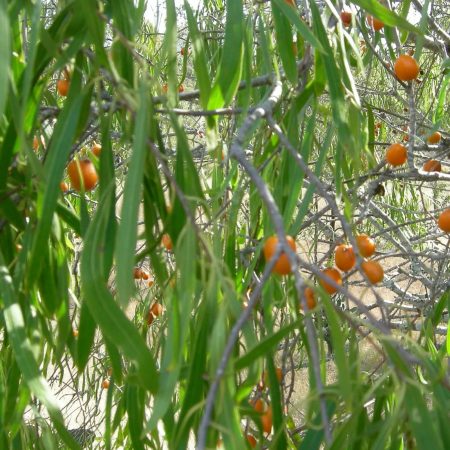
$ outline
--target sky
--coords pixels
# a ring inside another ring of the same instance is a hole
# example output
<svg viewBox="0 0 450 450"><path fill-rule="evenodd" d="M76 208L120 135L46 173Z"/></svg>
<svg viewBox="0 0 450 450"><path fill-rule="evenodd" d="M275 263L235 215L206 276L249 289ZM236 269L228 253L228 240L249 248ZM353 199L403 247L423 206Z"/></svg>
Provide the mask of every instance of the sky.
<svg viewBox="0 0 450 450"><path fill-rule="evenodd" d="M163 31L160 28L164 26L165 16L165 8L166 0L148 0L147 5L147 11L145 17L152 23L156 25L156 20L158 7L159 5L160 15L159 31ZM197 8L202 0L187 0L193 9ZM184 4L184 0L175 0L176 7L182 6Z"/></svg>

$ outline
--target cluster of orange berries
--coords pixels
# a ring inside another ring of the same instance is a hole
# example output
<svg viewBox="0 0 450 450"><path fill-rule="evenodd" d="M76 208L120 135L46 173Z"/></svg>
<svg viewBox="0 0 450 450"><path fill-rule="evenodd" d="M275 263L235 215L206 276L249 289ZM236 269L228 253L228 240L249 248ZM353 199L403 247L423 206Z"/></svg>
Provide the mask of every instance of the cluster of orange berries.
<svg viewBox="0 0 450 450"><path fill-rule="evenodd" d="M133 271L133 275L135 280L143 280L148 281L148 286L151 287L152 287L154 283L153 279L150 279L150 277L148 273L146 271L139 267L135 267Z"/></svg>
<svg viewBox="0 0 450 450"><path fill-rule="evenodd" d="M263 400L260 395L257 398L250 402L251 405L255 411L255 412L259 414L263 431L263 432L267 434L271 433L273 424L273 416L272 409L271 405L267 402ZM258 384L257 389L262 392L268 384L268 377L266 372L263 372L260 382ZM256 438L252 434L247 434L246 439L252 448L255 448L257 444ZM277 367L275 370L277 379L280 384L283 378L282 368Z"/></svg>
<svg viewBox="0 0 450 450"><path fill-rule="evenodd" d="M368 15L366 19L368 24L373 30L377 31L381 30L384 26L384 23L380 20L370 15ZM341 11L340 16L343 26L347 28L351 26L352 22L352 13L348 11Z"/></svg>
<svg viewBox="0 0 450 450"><path fill-rule="evenodd" d="M354 266L356 262L356 256L352 246L344 244L337 246L335 253L335 266L344 272L350 271ZM362 269L371 283L375 284L383 280L384 276L384 272L381 266L377 261L369 260L365 260L362 264ZM376 249L375 243L372 238L364 234L356 236L356 240L360 254L364 257L368 258L373 255ZM291 273L291 266L288 258L286 254L282 252L275 264L272 270L276 274L285 275ZM264 245L263 251L266 262L271 260L275 253L278 242L277 236L271 236L266 241ZM340 272L335 268L330 267L323 270L322 273L334 280L337 285L342 285L342 278ZM309 309L313 309L316 304L314 296L314 292L312 288L306 287L304 293L307 305ZM336 293L337 288L321 278L320 285L330 294ZM296 247L295 240L290 236L286 236L287 243L295 253Z"/></svg>
<svg viewBox="0 0 450 450"><path fill-rule="evenodd" d="M147 319L146 321L148 326L150 326L156 318L163 314L163 307L160 303L156 302L149 309L147 315Z"/></svg>
<svg viewBox="0 0 450 450"><path fill-rule="evenodd" d="M352 245L342 244L336 247L335 252L335 264L337 268L344 272L350 271L356 265L356 257ZM363 271L371 283L374 284L381 282L384 277L384 272L382 267L377 261L371 260L364 260L361 265ZM367 259L375 253L376 247L374 240L365 234L356 235L356 241L360 254ZM342 285L342 278L340 273L335 267L330 267L323 270L322 273L332 279L338 286ZM335 286L321 278L320 283L328 294L334 294L338 290Z"/></svg>

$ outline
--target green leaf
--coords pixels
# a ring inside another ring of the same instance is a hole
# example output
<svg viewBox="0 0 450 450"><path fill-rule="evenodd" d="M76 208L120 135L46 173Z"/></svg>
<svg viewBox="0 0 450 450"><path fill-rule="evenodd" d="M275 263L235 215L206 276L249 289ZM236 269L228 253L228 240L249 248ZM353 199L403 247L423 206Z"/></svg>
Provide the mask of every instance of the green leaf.
<svg viewBox="0 0 450 450"><path fill-rule="evenodd" d="M200 100L202 107L206 109L208 104L211 87L211 82L208 71L205 47L202 35L199 30L191 8L188 2L185 0L184 4L186 12L190 36L192 43L194 59L193 63L197 81L200 92Z"/></svg>
<svg viewBox="0 0 450 450"><path fill-rule="evenodd" d="M352 3L361 7L371 14L375 17L381 20L384 24L389 26L396 27L410 31L419 35L422 35L422 32L416 27L411 24L406 20L392 11L383 6L378 0L351 0L351 4Z"/></svg>
<svg viewBox="0 0 450 450"><path fill-rule="evenodd" d="M435 416L432 411L429 410L423 394L416 386L408 385L406 389L405 402L408 414L411 431L414 436L418 450L427 450L431 449L436 450L444 450L445 447L439 434Z"/></svg>
<svg viewBox="0 0 450 450"><path fill-rule="evenodd" d="M316 37L311 31L308 27L303 20L301 20L296 9L291 6L286 0L272 0L272 5L275 4L282 11L285 16L293 26L295 26L299 34L315 48L321 52L323 51L322 47L319 41ZM292 53L292 47L291 50Z"/></svg>
<svg viewBox="0 0 450 450"><path fill-rule="evenodd" d="M136 122L133 141L133 150L125 183L122 207L121 212L121 220L116 238L117 290L119 302L122 306L128 305L134 289L134 280L132 275L137 238L137 229L136 225L141 195L141 187L143 178L147 148L147 144L146 140L148 135L149 107L150 102L147 94L148 88L142 83L139 92L139 103L136 115Z"/></svg>
<svg viewBox="0 0 450 450"><path fill-rule="evenodd" d="M244 34L243 30L244 24L244 17L242 0L226 1L227 12L226 16L225 37L222 52L222 58L208 104L208 109L214 109L229 105L233 98L238 88L241 77L243 64Z"/></svg>
<svg viewBox="0 0 450 450"><path fill-rule="evenodd" d="M266 337L259 342L255 347L250 350L244 355L237 359L235 363L235 370L241 370L247 367L256 361L257 359L262 357L267 354L267 352L278 344L282 339L288 335L294 330L299 327L301 321L297 320L269 336Z"/></svg>
<svg viewBox="0 0 450 450"><path fill-rule="evenodd" d="M146 387L150 392L155 393L158 386L158 376L154 359L146 344L136 328L127 318L117 304L106 286L108 275L103 273L103 259L104 249L108 244L106 240L106 230L108 226L110 214L110 205L107 196L100 201L94 218L90 224L85 239L81 260L81 279L83 296L95 321L107 338L121 351L122 355L135 363L136 367L136 374L142 386Z"/></svg>
<svg viewBox="0 0 450 450"><path fill-rule="evenodd" d="M45 180L41 180L40 192L38 193L37 210L38 222L36 230L34 234L34 240L29 263L28 281L31 286L37 278L41 269L41 262L44 255L43 249L45 248L50 230L54 212L60 191L59 186L66 163L71 150L71 143L74 141L76 128L79 118L81 105L84 98L83 93L79 91L80 83L78 76L72 79L72 84L75 83L72 87L68 98L55 126L45 165Z"/></svg>
<svg viewBox="0 0 450 450"><path fill-rule="evenodd" d="M40 369L33 354L32 346L25 332L25 324L21 309L13 286L12 279L5 264L3 255L0 251L0 300L4 304L3 315L10 342L12 346L17 364L25 381L30 389L42 403L46 408L55 426L66 444L72 449L79 449L79 447L64 427L64 420L57 401L46 381L43 377Z"/></svg>
<svg viewBox="0 0 450 450"><path fill-rule="evenodd" d="M10 46L10 29L9 20L7 12L7 5L5 0L0 0L0 29L3 30L2 37L0 41L0 61L2 61L2 70L0 70L0 117L2 117L6 103L8 94L9 76L10 72L9 68L11 51Z"/></svg>
<svg viewBox="0 0 450 450"><path fill-rule="evenodd" d="M296 84L297 80L297 71L296 62L293 50L293 42L291 26L285 15L281 11L278 2L272 1L272 9L275 28L275 32L279 53L285 72L287 78L292 84ZM284 4L283 6L289 6Z"/></svg>

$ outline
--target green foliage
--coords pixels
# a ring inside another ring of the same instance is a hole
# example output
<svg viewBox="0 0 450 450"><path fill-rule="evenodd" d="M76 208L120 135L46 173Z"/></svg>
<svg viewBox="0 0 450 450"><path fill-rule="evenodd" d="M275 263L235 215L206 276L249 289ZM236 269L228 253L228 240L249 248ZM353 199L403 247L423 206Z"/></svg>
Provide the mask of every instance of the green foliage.
<svg viewBox="0 0 450 450"><path fill-rule="evenodd" d="M148 21L145 2L70 0L64 2L0 0L1 58L0 85L0 449L99 448L201 448L246 449L248 434L258 439L257 449L444 449L450 446L449 412L449 235L436 228L436 216L448 206L449 156L448 73L446 1L439 0L418 9L416 2L393 2L393 10L374 0L354 0L344 8L353 14L351 27L341 23L338 2L203 0L194 11L192 2L159 1L166 11L166 21ZM334 248L364 232L376 240L377 252L370 258L384 265L384 282L370 286L358 266L343 275L343 288L331 296L318 286L323 267L334 264ZM282 276L268 273L264 250L265 238L282 227L296 239L297 274ZM74 157L91 159L99 175L99 184L89 192L75 191L65 168ZM419 80L401 85L391 69L396 57L413 49L422 71ZM408 136L409 163L397 168L385 165L385 147ZM257 398L273 413L273 429L263 431L264 416L252 408ZM431 156L443 164L442 174L418 171ZM367 23L367 13L384 21L384 28L375 33ZM438 145L427 145L426 137L438 129L444 137ZM306 286L312 288L315 305L305 312ZM57 92L57 81L65 79L70 83L67 97ZM101 143L101 154L94 154L93 142ZM70 183L69 191L60 191L62 180ZM136 268L146 277L132 278Z"/></svg>

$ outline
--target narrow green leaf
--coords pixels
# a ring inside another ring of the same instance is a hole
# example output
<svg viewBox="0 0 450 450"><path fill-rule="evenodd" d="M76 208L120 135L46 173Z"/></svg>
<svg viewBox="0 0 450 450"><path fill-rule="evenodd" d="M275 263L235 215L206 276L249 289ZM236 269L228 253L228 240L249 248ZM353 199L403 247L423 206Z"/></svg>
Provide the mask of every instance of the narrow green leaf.
<svg viewBox="0 0 450 450"><path fill-rule="evenodd" d="M269 336L266 337L259 342L255 347L250 350L244 355L237 359L235 363L235 367L237 370L241 370L247 367L251 364L255 362L258 358L262 357L267 354L268 350L276 346L282 339L288 335L300 325L300 320L297 320Z"/></svg>
<svg viewBox="0 0 450 450"><path fill-rule="evenodd" d="M141 195L141 187L143 178L147 148L147 144L146 140L148 135L149 106L150 102L147 94L148 90L144 84L142 84L139 91L139 104L136 116L136 122L133 143L133 149L128 172L125 183L121 213L121 220L116 239L116 254L117 274L116 278L119 303L123 306L127 305L132 295L134 288L134 281L132 275L137 238L137 229L136 225Z"/></svg>
<svg viewBox="0 0 450 450"><path fill-rule="evenodd" d="M0 41L0 61L2 61L2 70L0 70L0 116L1 118L6 104L8 92L9 76L10 71L9 70L11 50L10 47L10 28L7 10L7 5L5 0L0 0L0 29L3 30L2 37Z"/></svg>
<svg viewBox="0 0 450 450"><path fill-rule="evenodd" d="M209 75L203 38L202 34L200 33L193 13L189 3L185 0L184 4L186 12L190 36L192 43L194 59L194 68L200 93L200 100L202 107L206 109L208 104L211 87L211 81Z"/></svg>
<svg viewBox="0 0 450 450"><path fill-rule="evenodd" d="M421 31L406 20L392 11L383 6L378 0L351 0L351 4L352 3L361 7L387 25L394 27L398 27L417 34L422 35Z"/></svg>
<svg viewBox="0 0 450 450"><path fill-rule="evenodd" d="M290 5L286 0L272 0L272 4L276 4L278 8L282 11L292 25L295 26L299 34L315 48L321 52L323 51L322 47L319 41L316 37L311 31L305 23L299 16L297 10Z"/></svg>
<svg viewBox="0 0 450 450"><path fill-rule="evenodd" d="M408 413L408 417L411 427L411 431L414 436L418 450L427 450L431 449L436 450L444 450L444 445L438 432L434 415L429 409L422 393L416 386L408 385L406 389L405 402Z"/></svg>
<svg viewBox="0 0 450 450"><path fill-rule="evenodd" d="M146 387L150 392L155 393L158 385L158 376L154 359L143 339L136 328L127 318L117 304L106 286L108 274L102 274L104 248L107 244L106 240L106 230L108 226L110 206L107 197L104 201L100 201L94 218L91 222L85 240L81 260L81 268L82 290L84 298L94 319L106 337L122 352L123 356L134 362L136 366L137 376L142 386Z"/></svg>
<svg viewBox="0 0 450 450"><path fill-rule="evenodd" d="M226 8L227 12L226 16L225 37L222 53L222 58L216 79L213 87L208 105L208 109L214 109L229 105L233 98L238 88L241 77L243 63L244 19L242 0L235 0L226 3Z"/></svg>
<svg viewBox="0 0 450 450"><path fill-rule="evenodd" d="M15 358L26 383L31 390L47 409L54 424L66 444L72 449L79 449L79 447L64 427L64 420L57 401L46 381L43 377L33 354L32 346L25 332L25 324L21 309L16 296L11 277L5 264L3 255L0 251L0 300L4 304L3 315L5 322L6 328L14 353Z"/></svg>

